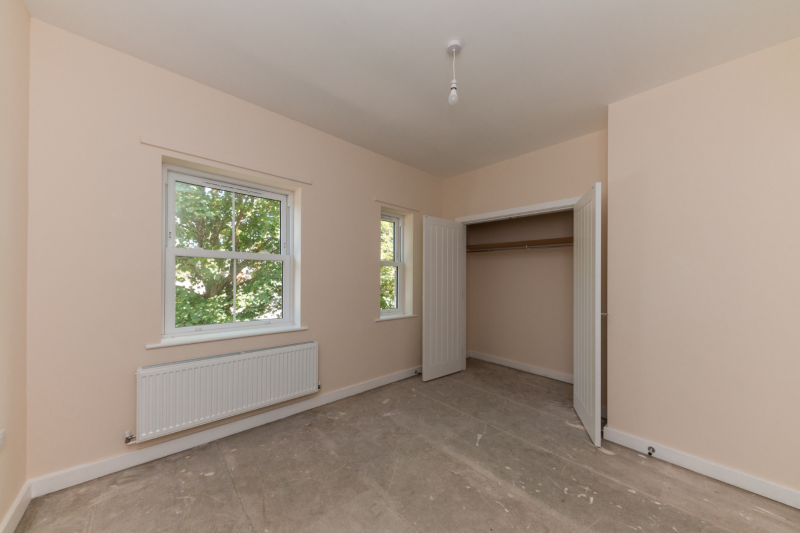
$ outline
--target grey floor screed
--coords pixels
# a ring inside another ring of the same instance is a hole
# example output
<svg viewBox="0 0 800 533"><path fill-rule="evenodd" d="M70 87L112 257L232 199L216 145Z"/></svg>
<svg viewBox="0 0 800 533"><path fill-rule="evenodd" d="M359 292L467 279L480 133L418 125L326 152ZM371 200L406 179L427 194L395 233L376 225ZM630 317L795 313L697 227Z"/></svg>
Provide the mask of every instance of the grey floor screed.
<svg viewBox="0 0 800 533"><path fill-rule="evenodd" d="M749 532L800 532L800 511L610 443L594 448L572 408L572 386L471 358L467 371L426 383L415 377L343 400L292 417L34 500L26 512L16 533L75 532L459 532L602 532L653 531L673 533L738 531Z"/></svg>

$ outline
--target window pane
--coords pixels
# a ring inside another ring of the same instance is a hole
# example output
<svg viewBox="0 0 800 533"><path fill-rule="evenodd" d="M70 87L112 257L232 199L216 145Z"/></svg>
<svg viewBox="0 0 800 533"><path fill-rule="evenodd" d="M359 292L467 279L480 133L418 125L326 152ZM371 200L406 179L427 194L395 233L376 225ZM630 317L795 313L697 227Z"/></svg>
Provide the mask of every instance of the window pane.
<svg viewBox="0 0 800 533"><path fill-rule="evenodd" d="M283 263L279 261L253 260L236 260L236 267L236 318L237 322L264 319L275 319L283 317L283 296L282 292L283 284Z"/></svg>
<svg viewBox="0 0 800 533"><path fill-rule="evenodd" d="M274 254L281 254L281 201L237 193L235 206L236 212L236 251L255 253L266 252Z"/></svg>
<svg viewBox="0 0 800 533"><path fill-rule="evenodd" d="M395 243L395 223L390 221L381 220L381 261L395 261L394 245Z"/></svg>
<svg viewBox="0 0 800 533"><path fill-rule="evenodd" d="M232 259L221 259L178 257L176 261L176 284L175 327L184 327L233 322L233 284Z"/></svg>
<svg viewBox="0 0 800 533"><path fill-rule="evenodd" d="M208 250L219 250L232 251L232 245L233 193L217 189L190 184L175 181L175 247L182 248L200 248Z"/></svg>
<svg viewBox="0 0 800 533"><path fill-rule="evenodd" d="M397 267L389 266L381 266L381 273L380 277L381 283L381 309L397 309Z"/></svg>

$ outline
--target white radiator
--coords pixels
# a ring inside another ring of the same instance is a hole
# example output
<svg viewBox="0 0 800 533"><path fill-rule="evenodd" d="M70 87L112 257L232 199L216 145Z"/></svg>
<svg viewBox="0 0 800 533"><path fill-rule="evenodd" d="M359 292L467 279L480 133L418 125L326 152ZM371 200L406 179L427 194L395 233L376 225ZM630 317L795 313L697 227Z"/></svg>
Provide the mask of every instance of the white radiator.
<svg viewBox="0 0 800 533"><path fill-rule="evenodd" d="M137 429L136 442L141 442L316 392L318 388L318 345L315 341L298 344L209 357L142 367L137 370Z"/></svg>

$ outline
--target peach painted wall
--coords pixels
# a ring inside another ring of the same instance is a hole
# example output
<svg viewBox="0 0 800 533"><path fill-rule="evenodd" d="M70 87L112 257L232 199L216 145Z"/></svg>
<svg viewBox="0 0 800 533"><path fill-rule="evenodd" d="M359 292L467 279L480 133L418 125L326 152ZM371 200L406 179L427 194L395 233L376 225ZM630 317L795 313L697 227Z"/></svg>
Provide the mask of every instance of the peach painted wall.
<svg viewBox="0 0 800 533"><path fill-rule="evenodd" d="M375 323L379 313L379 205L374 198L413 208L414 253L421 257L421 215L441 216L442 180L182 77L41 22L33 20L31 49L30 238L28 325L29 477L34 477L132 451L123 441L125 430L135 431L135 372L138 366L311 340L320 344L320 377L324 393L421 365L421 318ZM145 345L159 342L161 327L162 156L169 155L227 169L221 165L139 144L143 135L208 152L235 164L273 169L314 182L299 191L302 213L301 307L303 331L148 350ZM421 282L414 286L414 313L421 314ZM414 279L421 279L421 261L415 261Z"/></svg>
<svg viewBox="0 0 800 533"><path fill-rule="evenodd" d="M471 254L468 260L468 349L535 366L570 374L572 370L572 248L562 248L527 252L504 252L489 254ZM444 180L443 217L450 219L504 209L581 196L597 181L603 184L603 221L606 222L607 132L603 130L461 175ZM603 298L605 302L605 230L604 226L603 273Z"/></svg>
<svg viewBox="0 0 800 533"><path fill-rule="evenodd" d="M28 116L30 17L22 0L0 0L0 191L0 293L0 428L6 428L7 444L0 454L0 523L26 480L26 422L25 363L26 341L25 334L27 229Z"/></svg>
<svg viewBox="0 0 800 533"><path fill-rule="evenodd" d="M609 427L792 489L800 490L800 385L800 325L800 154L800 38L612 104L609 113L609 222L608 337Z"/></svg>

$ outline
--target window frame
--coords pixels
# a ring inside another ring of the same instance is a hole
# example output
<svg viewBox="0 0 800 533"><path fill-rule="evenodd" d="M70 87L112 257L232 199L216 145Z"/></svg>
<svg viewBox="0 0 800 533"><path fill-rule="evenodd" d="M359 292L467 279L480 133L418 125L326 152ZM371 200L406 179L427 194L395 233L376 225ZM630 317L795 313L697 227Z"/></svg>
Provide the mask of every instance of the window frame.
<svg viewBox="0 0 800 533"><path fill-rule="evenodd" d="M385 261L381 258L380 267L386 266L397 267L396 290L396 301L397 307L393 309L386 309L380 308L380 317L404 315L404 282L405 274L404 270L403 237L403 217L402 215L381 211L381 220L395 223L394 242L394 257L395 261Z"/></svg>
<svg viewBox="0 0 800 533"><path fill-rule="evenodd" d="M162 294L162 338L173 338L224 332L251 330L264 330L265 334L271 329L281 329L294 325L294 286L293 282L294 260L292 253L292 220L293 192L233 178L172 165L163 165L164 197L163 251L162 270L163 275ZM175 327L175 276L177 257L222 258L226 259L279 261L283 263L282 318L182 327ZM175 248L175 185L176 181L209 187L233 193L240 193L281 202L280 254L206 250L198 248Z"/></svg>

